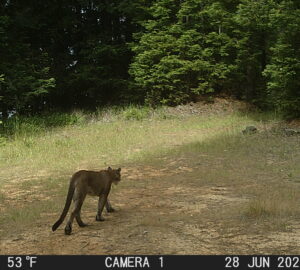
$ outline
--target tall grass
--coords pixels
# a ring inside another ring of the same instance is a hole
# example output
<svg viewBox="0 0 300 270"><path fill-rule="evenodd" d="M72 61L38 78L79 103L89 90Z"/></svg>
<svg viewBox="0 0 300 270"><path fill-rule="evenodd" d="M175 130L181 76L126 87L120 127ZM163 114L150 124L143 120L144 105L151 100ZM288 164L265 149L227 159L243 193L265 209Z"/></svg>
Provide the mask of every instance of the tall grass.
<svg viewBox="0 0 300 270"><path fill-rule="evenodd" d="M72 113L57 113L47 114L39 116L37 115L29 117L23 116L19 116L15 115L4 121L0 125L0 136L10 138L22 136L29 136L35 134L39 134L49 129L82 123L85 122L85 115L80 112L74 112Z"/></svg>
<svg viewBox="0 0 300 270"><path fill-rule="evenodd" d="M202 141L213 136L240 131L245 125L251 121L235 115L220 117L208 117L192 116L185 119L176 118L153 121L149 117L142 120L140 114L137 118L141 120L132 120L132 117L136 119L136 111L131 108L115 115L113 121L102 121L88 122L78 125L68 125L53 129L47 128L37 133L20 131L12 140L8 140L0 146L0 182L21 178L68 173L81 168L93 169L101 167L129 162L136 162L151 155L164 153L171 148L175 148L180 145L196 141ZM141 115L146 114L142 111Z"/></svg>
<svg viewBox="0 0 300 270"><path fill-rule="evenodd" d="M15 115L4 121L0 121L0 138L2 138L2 145L5 137L10 139L21 136L27 136L40 134L47 131L52 130L55 128L78 125L83 125L96 122L110 122L120 120L135 120L139 121L143 120L162 119L170 118L171 116L167 114L164 107L154 109L147 106L129 105L125 107L112 106L110 107L99 108L94 112L75 111L71 113L57 113L59 112L30 116L21 116Z"/></svg>

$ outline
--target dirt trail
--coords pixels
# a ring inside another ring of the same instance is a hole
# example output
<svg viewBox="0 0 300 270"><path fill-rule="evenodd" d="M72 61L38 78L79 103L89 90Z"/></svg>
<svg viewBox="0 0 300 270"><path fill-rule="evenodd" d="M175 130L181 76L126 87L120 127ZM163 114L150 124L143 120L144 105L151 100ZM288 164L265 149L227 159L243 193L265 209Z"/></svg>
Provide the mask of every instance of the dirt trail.
<svg viewBox="0 0 300 270"><path fill-rule="evenodd" d="M111 193L111 202L117 210L115 213L105 213L106 222L95 222L97 200L89 197L87 205L83 207L82 218L89 226L81 229L74 223L72 236L65 236L63 232L64 226L60 227L54 234L51 230L51 225L57 218L59 213L44 214L42 219L36 221L32 228L18 235L4 237L0 244L0 254L300 254L300 223L290 223L288 230L281 232L260 230L257 224L241 226L241 222L237 223L237 217L226 213L239 213L233 209L247 201L245 197L236 195L233 186L209 185L201 182L197 183L197 172L200 168L190 167L186 164L172 161L173 169L163 169L156 167L124 168L122 183ZM189 181L192 174L194 181Z"/></svg>

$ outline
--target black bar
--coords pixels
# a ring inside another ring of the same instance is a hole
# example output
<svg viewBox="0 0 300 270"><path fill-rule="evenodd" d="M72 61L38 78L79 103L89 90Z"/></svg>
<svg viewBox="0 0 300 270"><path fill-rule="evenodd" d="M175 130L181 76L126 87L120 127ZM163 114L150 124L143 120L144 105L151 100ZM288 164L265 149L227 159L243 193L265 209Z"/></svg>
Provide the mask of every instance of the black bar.
<svg viewBox="0 0 300 270"><path fill-rule="evenodd" d="M262 269L279 269L283 270L288 269L300 269L300 256L296 255L0 255L0 270L12 269L29 270L52 270L69 269L76 270L125 269L161 269L165 270L170 269L191 270L195 269L212 270L233 269L231 270Z"/></svg>

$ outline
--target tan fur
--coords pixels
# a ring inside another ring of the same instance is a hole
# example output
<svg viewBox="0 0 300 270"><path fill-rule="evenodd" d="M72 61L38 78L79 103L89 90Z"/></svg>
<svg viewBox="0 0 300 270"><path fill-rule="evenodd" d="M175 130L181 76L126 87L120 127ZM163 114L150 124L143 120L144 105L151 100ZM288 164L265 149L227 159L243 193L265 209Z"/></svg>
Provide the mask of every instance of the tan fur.
<svg viewBox="0 0 300 270"><path fill-rule="evenodd" d="M121 168L113 170L109 166L108 169L96 172L97 171L90 171L82 170L75 173L71 178L69 188L65 205L61 215L57 222L51 227L54 232L61 224L64 220L70 207L73 198L74 204L74 208L66 225L65 230L65 234L67 235L71 234L72 228L72 224L75 217L79 226L82 227L86 226L86 224L82 222L80 215L81 208L87 194L93 196L99 196L98 211L96 217L96 221L104 221L104 218L102 216L102 212L105 204L107 212L113 212L114 210L111 205L107 198L109 194L111 187L112 183L116 184L122 179L120 174Z"/></svg>

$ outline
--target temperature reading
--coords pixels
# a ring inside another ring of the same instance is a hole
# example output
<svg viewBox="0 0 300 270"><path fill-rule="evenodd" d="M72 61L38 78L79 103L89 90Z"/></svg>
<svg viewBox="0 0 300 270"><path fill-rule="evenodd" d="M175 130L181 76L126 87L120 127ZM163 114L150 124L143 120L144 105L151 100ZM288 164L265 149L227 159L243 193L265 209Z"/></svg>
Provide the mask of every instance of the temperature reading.
<svg viewBox="0 0 300 270"><path fill-rule="evenodd" d="M37 261L37 257L35 256L25 256L27 257L23 258L19 256L16 257L10 256L8 258L7 264L8 268L17 268L17 269L22 267L23 266L24 258L26 263L27 265L29 262L29 267L32 268L33 266Z"/></svg>
<svg viewBox="0 0 300 270"><path fill-rule="evenodd" d="M21 268L22 266L22 258L20 257L8 257L8 267L11 268L15 267L17 268Z"/></svg>

